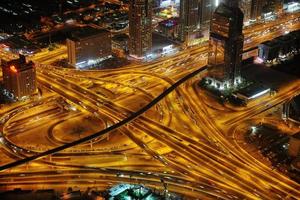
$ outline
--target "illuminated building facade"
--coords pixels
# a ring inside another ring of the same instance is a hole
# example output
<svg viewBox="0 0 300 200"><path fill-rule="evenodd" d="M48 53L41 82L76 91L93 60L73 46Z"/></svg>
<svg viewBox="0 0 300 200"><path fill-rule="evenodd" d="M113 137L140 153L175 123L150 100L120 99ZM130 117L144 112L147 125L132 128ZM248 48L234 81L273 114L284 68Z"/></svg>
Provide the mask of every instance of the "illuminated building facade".
<svg viewBox="0 0 300 200"><path fill-rule="evenodd" d="M171 18L164 20L160 22L159 21L158 27L159 33L169 38L171 38L173 39L178 37L179 29L179 27L178 18Z"/></svg>
<svg viewBox="0 0 300 200"><path fill-rule="evenodd" d="M199 34L200 24L200 14L201 12L199 8L200 8L201 2L197 0L184 0L180 1L180 15L179 13L180 29L179 36L181 41L183 42L187 42L187 43Z"/></svg>
<svg viewBox="0 0 300 200"><path fill-rule="evenodd" d="M283 8L284 12L289 13L298 12L300 9L300 1L298 1L294 0L296 1L285 2L283 6Z"/></svg>
<svg viewBox="0 0 300 200"><path fill-rule="evenodd" d="M267 64L273 64L278 62L276 61L284 61L289 59L298 54L299 54L300 50L300 32L299 30L290 33L286 35L283 35L274 39L273 40L264 42L258 46L259 52L259 58L260 58Z"/></svg>
<svg viewBox="0 0 300 200"><path fill-rule="evenodd" d="M267 0L269 1L265 1L263 7L262 16L264 20L275 20L277 15L282 13L283 9L283 0Z"/></svg>
<svg viewBox="0 0 300 200"><path fill-rule="evenodd" d="M270 10L271 12L276 13L277 13L277 14L282 12L283 8L284 1L282 0L268 0L267 2L267 6Z"/></svg>
<svg viewBox="0 0 300 200"><path fill-rule="evenodd" d="M68 60L69 64L77 68L82 68L96 64L106 59L111 57L112 53L111 44L111 39L109 31L102 29L98 29L88 26L73 32L71 37L67 38Z"/></svg>
<svg viewBox="0 0 300 200"><path fill-rule="evenodd" d="M258 20L261 19L263 8L265 4L265 1L267 0L252 0L251 5L251 12L250 17L252 21Z"/></svg>
<svg viewBox="0 0 300 200"><path fill-rule="evenodd" d="M36 91L36 70L32 61L28 62L26 62L25 56L21 55L19 59L12 60L8 62L2 61L2 65L3 79L4 87L14 98L19 99L34 94Z"/></svg>
<svg viewBox="0 0 300 200"><path fill-rule="evenodd" d="M251 13L252 1L254 0L240 0L239 5L240 9L243 11L244 15L244 21L245 23L249 22L249 21L251 18Z"/></svg>
<svg viewBox="0 0 300 200"><path fill-rule="evenodd" d="M165 8L171 6L177 6L180 2L180 0L156 0L154 1L155 7Z"/></svg>
<svg viewBox="0 0 300 200"><path fill-rule="evenodd" d="M125 57L128 52L128 46L129 36L126 34L120 34L112 37L112 51L117 55L120 57Z"/></svg>
<svg viewBox="0 0 300 200"><path fill-rule="evenodd" d="M129 11L129 51L130 55L140 58L144 57L145 55L151 51L152 43L152 0L132 0L131 2L130 0Z"/></svg>
<svg viewBox="0 0 300 200"><path fill-rule="evenodd" d="M210 78L207 79L218 88L223 89L237 85L241 80L240 68L241 64L243 49L243 43L244 39L242 31L243 27L243 14L238 5L238 1L228 0L218 6L214 13L211 21L210 36L209 47L210 49L208 63Z"/></svg>
<svg viewBox="0 0 300 200"><path fill-rule="evenodd" d="M217 0L201 0L200 3L200 11L199 9L200 15L200 21L201 25L206 24L204 23L209 23L212 16L212 14L217 5L215 4L219 4L219 1Z"/></svg>

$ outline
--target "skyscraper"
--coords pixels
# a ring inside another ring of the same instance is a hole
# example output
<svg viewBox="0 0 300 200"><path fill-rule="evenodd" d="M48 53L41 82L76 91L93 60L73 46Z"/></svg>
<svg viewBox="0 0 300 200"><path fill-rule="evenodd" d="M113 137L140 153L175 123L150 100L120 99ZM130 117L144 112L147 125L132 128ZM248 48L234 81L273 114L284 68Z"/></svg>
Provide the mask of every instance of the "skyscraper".
<svg viewBox="0 0 300 200"><path fill-rule="evenodd" d="M129 44L129 53L134 56L137 57L144 57L146 53L147 53L151 50L152 44L152 0L132 0L130 1L129 10L129 37L130 35Z"/></svg>
<svg viewBox="0 0 300 200"><path fill-rule="evenodd" d="M251 18L252 0L240 0L239 5L244 14L244 22L248 22Z"/></svg>
<svg viewBox="0 0 300 200"><path fill-rule="evenodd" d="M269 0L265 2L267 3L266 6L269 10L268 11L270 12L277 13L277 14L281 12L283 8L283 2L285 1L281 0Z"/></svg>
<svg viewBox="0 0 300 200"><path fill-rule="evenodd" d="M208 78L217 88L221 89L230 87L239 83L241 80L240 68L241 64L243 49L243 41L244 39L242 31L243 27L243 13L239 7L238 0L226 0L218 6L214 13L211 21L210 36L209 46L210 50L208 63L210 78Z"/></svg>
<svg viewBox="0 0 300 200"><path fill-rule="evenodd" d="M111 39L110 32L104 29L98 29L88 26L86 26L72 32L71 36L67 39L68 59L69 64L77 68L82 68L96 64L106 59L110 58L112 54L111 43Z"/></svg>
<svg viewBox="0 0 300 200"><path fill-rule="evenodd" d="M199 33L200 25L200 18L201 10L200 12L201 1L197 0L181 0L180 3L180 11L179 15L180 21L180 27L179 36L181 41L183 42L187 42L192 39Z"/></svg>
<svg viewBox="0 0 300 200"><path fill-rule="evenodd" d="M2 65L3 79L4 87L9 93L13 95L14 98L19 99L34 94L36 91L36 70L32 61L28 62L26 62L25 56L21 55L19 59L12 60L8 62L2 61Z"/></svg>
<svg viewBox="0 0 300 200"><path fill-rule="evenodd" d="M262 15L262 11L265 3L265 0L252 0L251 5L251 12L250 16L251 20L258 20L260 19Z"/></svg>
<svg viewBox="0 0 300 200"><path fill-rule="evenodd" d="M211 18L213 12L216 7L216 3L219 3L212 0L200 0L200 11L199 9L200 15L200 21L201 25L202 25L209 22Z"/></svg>

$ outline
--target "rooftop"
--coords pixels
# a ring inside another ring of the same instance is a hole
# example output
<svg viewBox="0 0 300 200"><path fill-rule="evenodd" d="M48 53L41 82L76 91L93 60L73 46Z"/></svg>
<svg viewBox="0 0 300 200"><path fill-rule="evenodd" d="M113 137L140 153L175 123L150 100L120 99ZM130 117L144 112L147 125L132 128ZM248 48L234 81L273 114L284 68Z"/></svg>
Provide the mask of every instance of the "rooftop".
<svg viewBox="0 0 300 200"><path fill-rule="evenodd" d="M39 48L38 47L30 41L26 39L26 38L22 36L15 35L11 37L10 37L3 41L3 43L9 47L9 48L14 49L29 49L35 51Z"/></svg>
<svg viewBox="0 0 300 200"><path fill-rule="evenodd" d="M126 34L119 34L114 36L113 35L112 40L117 41L125 41L129 39L129 36Z"/></svg>
<svg viewBox="0 0 300 200"><path fill-rule="evenodd" d="M90 37L103 33L108 33L110 32L105 29L99 29L89 26L85 26L87 27L84 27L74 31L71 35L71 39L78 40L79 40Z"/></svg>
<svg viewBox="0 0 300 200"><path fill-rule="evenodd" d="M281 44L279 43L283 43L285 44L287 42L292 42L300 38L300 31L296 31L292 32L288 34L280 36L272 40L267 41L262 43L263 45L270 46L277 46Z"/></svg>
<svg viewBox="0 0 300 200"><path fill-rule="evenodd" d="M267 93L268 91L269 93L270 88L268 88L263 85L257 83L253 83L248 86L244 88L239 90L237 93L241 95L242 95L248 99L253 99Z"/></svg>
<svg viewBox="0 0 300 200"><path fill-rule="evenodd" d="M279 44L280 43L276 40L270 40L272 41L267 41L262 43L262 45L269 46L278 46Z"/></svg>
<svg viewBox="0 0 300 200"><path fill-rule="evenodd" d="M231 17L233 19L240 18L237 16L243 16L243 12L241 11L239 7L231 7L223 3L222 3L216 8L215 13L222 15L220 16Z"/></svg>
<svg viewBox="0 0 300 200"><path fill-rule="evenodd" d="M25 56L21 55L20 54L20 58L12 60L9 61L4 63L3 67L7 67L8 69L8 67L13 71L17 72L18 71L23 71L31 68L35 65L34 64L32 61L28 62L26 60Z"/></svg>

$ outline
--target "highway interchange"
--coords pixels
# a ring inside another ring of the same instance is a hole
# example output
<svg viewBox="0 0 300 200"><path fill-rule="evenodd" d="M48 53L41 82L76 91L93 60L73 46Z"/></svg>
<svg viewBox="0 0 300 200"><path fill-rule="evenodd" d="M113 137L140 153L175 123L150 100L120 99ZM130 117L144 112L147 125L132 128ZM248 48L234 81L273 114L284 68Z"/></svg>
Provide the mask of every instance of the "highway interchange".
<svg viewBox="0 0 300 200"><path fill-rule="evenodd" d="M1 108L1 159L0 188L11 189L18 187L27 188L64 188L70 186L106 188L120 182L140 183L163 190L162 180L168 184L168 190L184 195L188 199L300 199L300 185L279 172L272 169L264 163L252 157L249 153L234 145L234 140L227 131L238 124L288 100L300 92L300 85L297 79L286 83L273 98L268 96L252 103L244 109L234 110L218 106L216 102L206 102L197 83L206 74L207 43L182 50L178 54L147 63L139 64L134 63L118 69L94 70L83 71L50 65L55 61L66 56L64 45L50 53L46 50L30 58L36 63L40 95L30 100L17 103ZM251 27L245 30L246 37L245 51L264 41L271 39L283 34L287 31L298 30L300 26L298 13L267 24ZM25 158L32 158L31 162L21 162ZM13 57L8 53L3 51L2 56ZM8 164L20 159L16 166ZM164 94L161 99L157 100L160 94Z"/></svg>

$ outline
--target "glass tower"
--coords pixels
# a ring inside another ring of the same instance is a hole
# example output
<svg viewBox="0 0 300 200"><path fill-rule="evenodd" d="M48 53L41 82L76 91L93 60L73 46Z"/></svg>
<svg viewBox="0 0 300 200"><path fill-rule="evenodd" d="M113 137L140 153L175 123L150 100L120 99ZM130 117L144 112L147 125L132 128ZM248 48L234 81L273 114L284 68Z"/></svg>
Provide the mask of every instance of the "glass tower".
<svg viewBox="0 0 300 200"><path fill-rule="evenodd" d="M129 53L134 56L139 57L144 57L146 53L147 53L151 50L152 44L152 0L132 0L130 1L129 14L129 37L130 35L129 44Z"/></svg>
<svg viewBox="0 0 300 200"><path fill-rule="evenodd" d="M212 20L211 20L209 48L210 48L209 55L208 64L210 77L216 87L222 89L228 88L238 84L241 80L241 74L240 70L243 50L243 45L244 37L242 32L243 28L243 14L239 7L239 2L234 0L225 0L219 5L213 14Z"/></svg>
<svg viewBox="0 0 300 200"><path fill-rule="evenodd" d="M196 32L200 27L200 22L199 11L200 1L198 0L181 0L180 3L180 12L179 16L180 20L180 30L179 34L181 42L186 42L190 40L191 38Z"/></svg>

